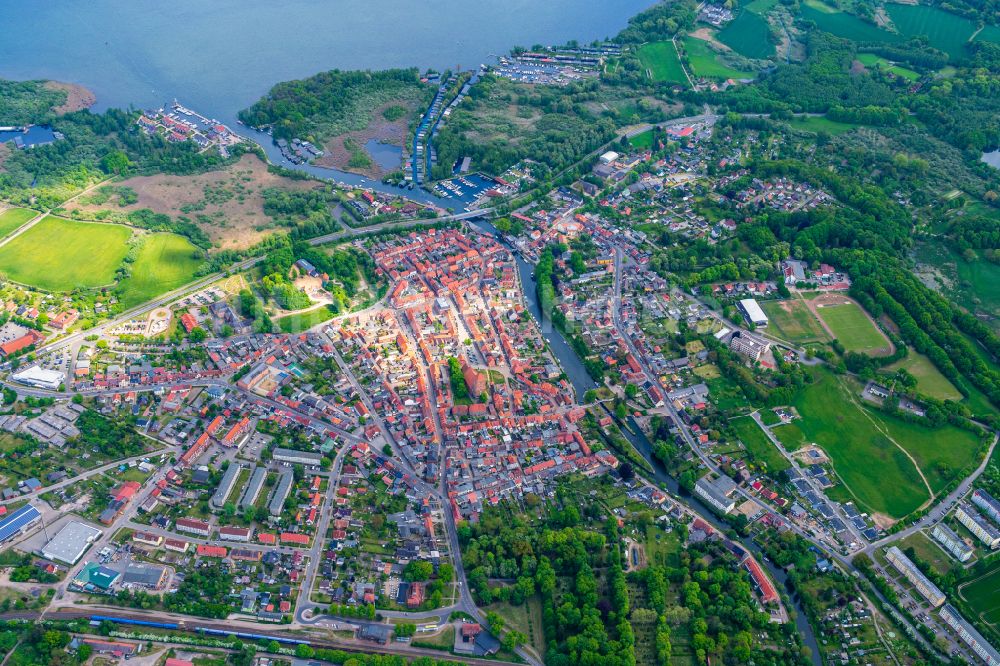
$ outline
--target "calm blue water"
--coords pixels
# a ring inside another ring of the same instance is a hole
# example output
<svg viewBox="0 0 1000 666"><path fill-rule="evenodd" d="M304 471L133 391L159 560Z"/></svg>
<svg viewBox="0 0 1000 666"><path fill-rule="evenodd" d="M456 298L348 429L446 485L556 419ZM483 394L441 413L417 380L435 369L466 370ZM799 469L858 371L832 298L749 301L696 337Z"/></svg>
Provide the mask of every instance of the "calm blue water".
<svg viewBox="0 0 1000 666"><path fill-rule="evenodd" d="M155 107L175 97L201 113L234 123L236 112L252 103L275 83L330 69L375 69L400 66L471 69L515 45L552 44L574 39L589 41L615 35L634 14L651 4L653 0L506 0L499 2L492 0L267 0L174 0L160 3L111 0L62 0L53 3L34 0L2 0L3 36L0 40L0 76L14 79L47 78L84 84L97 95L97 110L111 106Z"/></svg>
<svg viewBox="0 0 1000 666"><path fill-rule="evenodd" d="M267 0L173 0L161 3L112 0L62 0L53 3L34 0L1 0L3 34L0 38L0 77L14 79L51 79L83 84L97 95L96 111L111 107L156 108L175 98L204 115L222 121L262 144L272 161L292 168L272 145L269 137L236 126L236 113L254 102L275 83L331 69L380 69L392 67L475 68L516 45L559 44L575 38L582 43L614 36L632 15L653 4L653 0L424 0ZM305 165L299 168L316 176L383 189L359 176ZM429 200L429 196L416 192L411 197Z"/></svg>
<svg viewBox="0 0 1000 666"><path fill-rule="evenodd" d="M55 141L55 136L53 131L50 127L44 126L32 126L26 132L18 131L0 131L0 143L14 140L20 138L24 146L31 147L41 144L46 144Z"/></svg>
<svg viewBox="0 0 1000 666"><path fill-rule="evenodd" d="M995 150L991 152L983 153L981 160L987 164L996 168L1000 169L1000 150Z"/></svg>
<svg viewBox="0 0 1000 666"><path fill-rule="evenodd" d="M386 171L392 171L401 169L402 148L394 145L379 142L378 140L370 139L365 144L365 149L379 167Z"/></svg>

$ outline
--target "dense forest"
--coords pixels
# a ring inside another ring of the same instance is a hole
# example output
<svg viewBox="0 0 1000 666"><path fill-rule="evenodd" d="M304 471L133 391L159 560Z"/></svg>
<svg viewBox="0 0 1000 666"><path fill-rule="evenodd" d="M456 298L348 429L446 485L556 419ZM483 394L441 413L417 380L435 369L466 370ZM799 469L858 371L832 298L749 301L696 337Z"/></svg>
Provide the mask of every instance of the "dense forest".
<svg viewBox="0 0 1000 666"><path fill-rule="evenodd" d="M0 79L0 118L5 125L22 125L42 122L51 113L52 109L65 103L67 96L67 91L47 88L44 81L12 81Z"/></svg>
<svg viewBox="0 0 1000 666"><path fill-rule="evenodd" d="M432 88L421 83L419 71L415 68L378 71L348 71L334 70L320 73L305 79L283 82L274 86L266 96L239 114L240 120L254 127L273 126L275 138L299 138L318 141L350 131L362 129L368 125L376 108L391 102L396 103L400 100L422 100Z"/></svg>

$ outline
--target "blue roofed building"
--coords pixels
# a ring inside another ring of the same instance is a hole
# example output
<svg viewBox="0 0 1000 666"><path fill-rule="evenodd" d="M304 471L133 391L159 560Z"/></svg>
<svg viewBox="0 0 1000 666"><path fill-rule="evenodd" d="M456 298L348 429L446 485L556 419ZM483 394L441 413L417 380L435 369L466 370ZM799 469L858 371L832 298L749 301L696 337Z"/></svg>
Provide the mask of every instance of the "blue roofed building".
<svg viewBox="0 0 1000 666"><path fill-rule="evenodd" d="M29 504L13 512L6 518L0 522L0 543L3 543L21 534L29 527L41 519L41 515L34 506Z"/></svg>

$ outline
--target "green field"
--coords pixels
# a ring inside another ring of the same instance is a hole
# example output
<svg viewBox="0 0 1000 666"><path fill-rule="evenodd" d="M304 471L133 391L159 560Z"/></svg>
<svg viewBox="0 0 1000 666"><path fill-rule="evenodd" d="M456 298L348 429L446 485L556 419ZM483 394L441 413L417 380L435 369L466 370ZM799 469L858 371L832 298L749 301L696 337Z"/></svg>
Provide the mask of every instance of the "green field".
<svg viewBox="0 0 1000 666"><path fill-rule="evenodd" d="M178 288L192 281L198 269L205 260L203 252L184 237L168 233L156 233L148 236L143 243L136 260L132 265L130 277L122 282L119 291L121 300L125 307L131 307L147 301L156 296Z"/></svg>
<svg viewBox="0 0 1000 666"><path fill-rule="evenodd" d="M752 59L765 59L773 57L776 51L775 46L771 39L770 28L766 20L758 13L744 9L717 34L717 39L738 53Z"/></svg>
<svg viewBox="0 0 1000 666"><path fill-rule="evenodd" d="M19 208L12 208L0 212L0 238L5 237L39 214L34 210Z"/></svg>
<svg viewBox="0 0 1000 666"><path fill-rule="evenodd" d="M900 541L898 545L902 551L912 547L919 558L933 567L939 575L947 574L955 565L955 561L925 533L921 531L913 534Z"/></svg>
<svg viewBox="0 0 1000 666"><path fill-rule="evenodd" d="M907 5L886 3L886 10L898 32L907 38L925 36L931 46L949 54L952 59L961 58L965 53L965 45L976 29L976 25L970 20L938 8L925 5Z"/></svg>
<svg viewBox="0 0 1000 666"><path fill-rule="evenodd" d="M846 350L856 352L865 353L888 349L889 341L884 335L871 321L861 307L853 303L839 305L830 305L819 308L818 313L840 343Z"/></svg>
<svg viewBox="0 0 1000 666"><path fill-rule="evenodd" d="M329 307L322 306L305 312L289 315L276 320L276 322L284 333L295 333L304 331L317 325L330 320L336 315Z"/></svg>
<svg viewBox="0 0 1000 666"><path fill-rule="evenodd" d="M639 59L643 67L648 70L652 79L657 82L683 83L687 81L674 45L670 40L647 43L640 47L637 53Z"/></svg>
<svg viewBox="0 0 1000 666"><path fill-rule="evenodd" d="M866 509L900 518L917 509L928 497L927 489L914 464L900 447L910 454L927 478L932 490L939 491L957 474L975 461L980 445L972 433L950 426L934 429L927 428L866 409L858 401L859 385L821 369L816 369L816 381L800 392L792 404L802 417L791 424L774 427L773 431L786 448L793 451L808 443L816 443L826 452L851 495Z"/></svg>
<svg viewBox="0 0 1000 666"><path fill-rule="evenodd" d="M730 423L745 446L751 457L758 463L765 465L768 472L772 475L791 467L791 465L772 443L754 420L747 416L731 420Z"/></svg>
<svg viewBox="0 0 1000 666"><path fill-rule="evenodd" d="M920 78L920 74L914 71L898 65L894 64L888 60L872 53L859 53L856 59L868 68L876 68L884 70L910 81L915 81Z"/></svg>
<svg viewBox="0 0 1000 666"><path fill-rule="evenodd" d="M766 301L760 304L769 320L768 326L777 336L791 343L803 344L811 342L824 342L830 339L805 303L797 298L783 301Z"/></svg>
<svg viewBox="0 0 1000 666"><path fill-rule="evenodd" d="M695 76L716 79L732 79L754 78L754 73L736 70L725 65L721 60L719 54L712 50L708 43L700 39L689 36L684 39L683 43L691 71Z"/></svg>
<svg viewBox="0 0 1000 666"><path fill-rule="evenodd" d="M904 40L900 35L883 30L872 24L864 21L855 16L835 9L822 3L808 0L801 5L800 16L804 19L814 22L820 29L840 37L860 42L898 43Z"/></svg>
<svg viewBox="0 0 1000 666"><path fill-rule="evenodd" d="M77 288L91 288L111 284L128 250L127 242L132 233L130 229L119 225L77 222L51 217L47 217L0 248L0 270L13 281L51 291L70 291Z"/></svg>
<svg viewBox="0 0 1000 666"><path fill-rule="evenodd" d="M751 2L745 5L745 9L749 11L763 16L771 9L778 4L779 0L752 0Z"/></svg>
<svg viewBox="0 0 1000 666"><path fill-rule="evenodd" d="M816 133L824 132L831 135L837 135L851 130L859 126L859 125L831 120L824 116L806 116L802 117L795 117L785 122L795 130L806 131Z"/></svg>
<svg viewBox="0 0 1000 666"><path fill-rule="evenodd" d="M635 148L643 150L652 148L653 143L654 133L652 129L650 129L629 139L630 144Z"/></svg>
<svg viewBox="0 0 1000 666"><path fill-rule="evenodd" d="M990 25L986 25L981 31L976 34L974 41L988 41L996 43L1000 43L1000 26Z"/></svg>
<svg viewBox="0 0 1000 666"><path fill-rule="evenodd" d="M933 364L926 356L911 350L905 358L886 367L887 371L893 372L900 368L904 368L917 379L917 390L928 396L941 400L960 400L964 397L955 387Z"/></svg>
<svg viewBox="0 0 1000 666"><path fill-rule="evenodd" d="M977 612L984 621L994 625L1000 623L1000 559L993 564L990 572L960 588L960 594L973 610Z"/></svg>

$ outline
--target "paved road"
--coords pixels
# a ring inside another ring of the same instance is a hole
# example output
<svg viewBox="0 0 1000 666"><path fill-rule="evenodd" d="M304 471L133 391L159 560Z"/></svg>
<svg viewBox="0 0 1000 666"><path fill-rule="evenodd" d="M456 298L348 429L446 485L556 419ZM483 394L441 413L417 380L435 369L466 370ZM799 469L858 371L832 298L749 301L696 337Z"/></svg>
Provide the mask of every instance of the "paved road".
<svg viewBox="0 0 1000 666"><path fill-rule="evenodd" d="M894 542L902 540L918 531L936 523L943 519L955 504L971 490L974 483L987 467L1000 438L1000 433L995 433L992 443L982 461L975 471L958 485L954 490L941 500L921 519L906 529L869 544L862 552L870 556L872 552L878 548L887 546Z"/></svg>
<svg viewBox="0 0 1000 666"><path fill-rule="evenodd" d="M121 465L140 461L145 458L159 455L165 452L175 452L174 447L164 447L153 451L114 461L81 473L76 476L68 478L53 484L41 487L38 491L7 500L0 500L0 505L8 504L32 498L45 493L61 490L66 487L117 468Z"/></svg>

